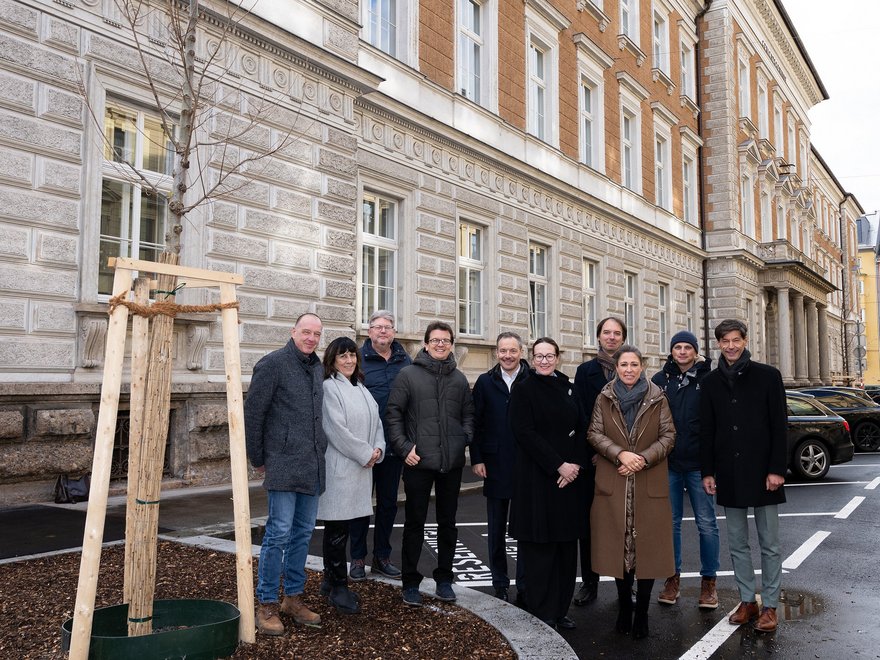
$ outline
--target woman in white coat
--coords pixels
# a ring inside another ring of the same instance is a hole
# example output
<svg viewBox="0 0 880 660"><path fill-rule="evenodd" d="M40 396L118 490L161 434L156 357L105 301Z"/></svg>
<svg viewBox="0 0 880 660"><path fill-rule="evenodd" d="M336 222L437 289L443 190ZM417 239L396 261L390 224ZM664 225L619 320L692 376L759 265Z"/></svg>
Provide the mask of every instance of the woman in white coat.
<svg viewBox="0 0 880 660"><path fill-rule="evenodd" d="M354 341L346 337L340 337L331 342L325 351L323 362L325 379L323 383L323 428L328 440L326 455L326 489L319 499L317 518L325 522L323 542L324 576L321 591L339 612L353 614L359 611L358 597L348 589L346 558L349 521L372 514L372 467L384 458L385 442L378 406L370 393L362 383L361 356Z"/></svg>

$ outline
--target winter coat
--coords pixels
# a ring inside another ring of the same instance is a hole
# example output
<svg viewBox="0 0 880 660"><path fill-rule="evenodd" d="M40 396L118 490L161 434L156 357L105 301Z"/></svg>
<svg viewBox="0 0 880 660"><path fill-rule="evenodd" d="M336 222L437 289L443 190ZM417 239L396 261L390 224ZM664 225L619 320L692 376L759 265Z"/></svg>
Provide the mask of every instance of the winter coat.
<svg viewBox="0 0 880 660"><path fill-rule="evenodd" d="M732 387L718 367L703 379L700 406L701 470L703 477L715 476L717 503L722 506L740 508L778 504L786 502L783 488L773 491L766 490L766 478L769 473L785 476L787 469L787 413L784 387L780 372L771 366L749 360L736 377Z"/></svg>
<svg viewBox="0 0 880 660"><path fill-rule="evenodd" d="M595 358L581 364L577 369L574 381L575 389L578 394L579 398L588 420L591 418L596 399L601 391L609 381L598 359Z"/></svg>
<svg viewBox="0 0 880 660"><path fill-rule="evenodd" d="M532 371L530 376L513 388L510 400L510 424L516 444L516 456L509 528L511 536L521 541L540 543L553 543L573 541L589 534L587 520L588 482L580 476L563 488L558 487L558 469L565 461L583 466L589 462L586 439L587 421L570 379L561 372L545 376Z"/></svg>
<svg viewBox="0 0 880 660"><path fill-rule="evenodd" d="M319 499L317 518L323 520L347 520L372 515L372 470L363 467L371 460L375 447L383 452L378 462L384 458L385 440L377 404L366 387L361 384L354 385L343 374L337 373L332 377L323 381L323 426L328 442L326 457L326 489Z"/></svg>
<svg viewBox="0 0 880 660"><path fill-rule="evenodd" d="M626 535L631 535L634 545L636 578L666 578L675 573L672 532L672 513L670 503L666 457L675 444L675 430L668 402L661 389L650 382L629 434L613 388L614 380L605 386L597 399L589 430L589 441L601 458L597 465L594 497L591 512L591 545L592 569L600 574L623 578ZM646 468L628 477L618 475L618 455L625 450L641 454L647 462ZM627 509L628 480L632 488L631 509Z"/></svg>
<svg viewBox="0 0 880 660"><path fill-rule="evenodd" d="M510 391L503 378L501 366L497 364L487 372L479 376L473 388L474 414L474 438L470 447L471 465L484 463L486 467L486 477L484 481L483 494L487 497L502 499L511 499L513 492L513 474L516 450L508 413L511 390L528 377L530 370L526 360L521 360L519 369Z"/></svg>
<svg viewBox="0 0 880 660"><path fill-rule="evenodd" d="M473 403L467 378L458 370L453 355L441 362L432 358L423 348L412 364L402 369L393 383L386 410L386 419L389 439L395 453L404 460L415 446L421 461L413 468L444 472L463 467L465 463L465 450L473 435Z"/></svg>
<svg viewBox="0 0 880 660"><path fill-rule="evenodd" d="M245 429L247 455L252 465L257 468L265 466L264 488L268 490L290 491L314 495L322 493L325 485L325 456L327 441L322 425L323 371L320 361L315 353L305 356L295 345L291 338L285 346L261 358L254 367L244 406Z"/></svg>
<svg viewBox="0 0 880 660"><path fill-rule="evenodd" d="M682 473L700 470L700 454L699 433L701 380L711 371L711 359L698 355L695 364L683 375L678 365L670 355L662 370L653 376L652 381L663 389L668 401L674 422L676 433L674 449L667 458L669 469Z"/></svg>
<svg viewBox="0 0 880 660"><path fill-rule="evenodd" d="M393 382L400 371L406 366L410 365L412 361L402 345L398 341L394 340L391 345L391 355L387 360L377 353L369 337L364 343L361 349L362 363L362 370L364 374L364 384L370 392L377 403L381 417L384 420L388 400Z"/></svg>

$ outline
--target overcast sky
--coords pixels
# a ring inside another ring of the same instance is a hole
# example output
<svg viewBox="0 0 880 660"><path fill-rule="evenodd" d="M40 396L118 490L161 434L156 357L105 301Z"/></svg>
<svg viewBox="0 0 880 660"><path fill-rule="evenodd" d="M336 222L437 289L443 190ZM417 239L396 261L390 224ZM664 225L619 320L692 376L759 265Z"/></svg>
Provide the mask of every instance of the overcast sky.
<svg viewBox="0 0 880 660"><path fill-rule="evenodd" d="M878 46L880 42L880 3L875 0L782 0L830 97L810 110L812 143L832 170L846 191L853 193L867 213L880 209L880 69L877 62Z"/></svg>

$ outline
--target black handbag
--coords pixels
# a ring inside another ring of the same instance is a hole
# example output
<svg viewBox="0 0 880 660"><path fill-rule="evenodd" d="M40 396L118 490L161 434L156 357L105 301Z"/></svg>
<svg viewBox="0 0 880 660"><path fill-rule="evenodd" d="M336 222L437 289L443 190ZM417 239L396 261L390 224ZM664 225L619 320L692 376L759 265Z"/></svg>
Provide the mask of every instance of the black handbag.
<svg viewBox="0 0 880 660"><path fill-rule="evenodd" d="M67 473L59 475L56 481L54 489L54 499L55 503L76 503L88 500L89 496L90 482L90 473L87 473L77 478L71 478Z"/></svg>

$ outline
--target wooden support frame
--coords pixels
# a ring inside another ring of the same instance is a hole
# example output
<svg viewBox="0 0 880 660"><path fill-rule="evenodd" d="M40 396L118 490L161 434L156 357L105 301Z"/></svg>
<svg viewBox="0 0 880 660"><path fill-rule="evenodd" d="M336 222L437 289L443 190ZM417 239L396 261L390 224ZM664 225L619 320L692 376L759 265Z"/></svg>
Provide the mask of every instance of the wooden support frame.
<svg viewBox="0 0 880 660"><path fill-rule="evenodd" d="M129 311L125 305L117 305L111 314L107 334L104 370L92 468L92 479L84 535L71 638L70 657L74 660L86 660L89 650L108 496L113 445L120 395ZM240 611L239 640L248 643L255 643L254 603L249 502L245 442L237 309L231 307L221 310L227 393L231 471L237 556L236 570L238 605ZM177 276L188 288L205 287L219 287L221 303L236 301L235 286L245 282L241 275L131 259L111 258L108 265L114 269L113 297L132 293L132 274L136 271Z"/></svg>

